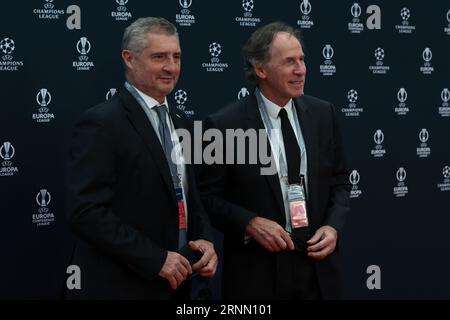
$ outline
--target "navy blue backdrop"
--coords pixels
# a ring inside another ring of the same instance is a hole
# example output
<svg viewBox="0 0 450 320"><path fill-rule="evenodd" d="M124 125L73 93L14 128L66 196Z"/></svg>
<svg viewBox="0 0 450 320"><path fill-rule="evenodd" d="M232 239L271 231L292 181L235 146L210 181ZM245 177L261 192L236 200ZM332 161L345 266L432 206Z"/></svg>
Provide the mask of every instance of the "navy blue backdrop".
<svg viewBox="0 0 450 320"><path fill-rule="evenodd" d="M116 0L38 0L3 4L0 25L0 86L1 90L0 157L1 228L0 237L0 298L58 298L62 289L73 241L67 226L63 209L63 171L68 140L73 123L85 109L108 98L124 81L120 57L120 46L123 29L139 16L163 16L177 25L183 50L182 73L179 83L169 98L169 104L183 110L194 119L200 119L247 93L250 88L244 77L240 48L257 26L277 20L282 20L300 28L303 34L308 72L305 92L331 101L335 104L343 130L350 165L352 189L352 211L348 219L342 243L346 298L354 299L450 298L450 149L447 141L450 133L450 1L357 1L281 0L277 1L245 0L216 1L184 0L156 1ZM381 288L371 289L366 285L372 266L379 267ZM212 283L215 291L221 284L217 276Z"/></svg>

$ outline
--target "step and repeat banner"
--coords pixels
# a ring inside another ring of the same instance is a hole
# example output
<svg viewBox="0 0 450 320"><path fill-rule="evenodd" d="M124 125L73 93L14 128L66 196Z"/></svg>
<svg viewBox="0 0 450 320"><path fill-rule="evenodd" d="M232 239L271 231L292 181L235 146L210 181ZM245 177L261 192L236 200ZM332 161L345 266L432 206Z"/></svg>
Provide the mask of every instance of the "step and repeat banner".
<svg viewBox="0 0 450 320"><path fill-rule="evenodd" d="M37 0L24 2L10 1L3 4L0 22L0 86L1 90L0 157L1 228L0 237L0 298L59 298L64 287L74 240L67 225L64 210L63 170L72 125L84 110L111 97L123 85L124 79L120 53L123 29L140 16L163 16L178 27L182 49L182 73L177 86L169 97L170 106L180 109L193 119L199 119L248 94L252 87L245 81L241 47L255 28L280 19L302 30L308 75L304 92L334 102L342 128L349 161L352 211L348 218L341 245L345 279L345 297L351 299L450 298L450 88L450 1L364 1L284 0L274 1L252 0L167 0L163 1L111 0ZM214 296L219 297L220 276L210 281Z"/></svg>

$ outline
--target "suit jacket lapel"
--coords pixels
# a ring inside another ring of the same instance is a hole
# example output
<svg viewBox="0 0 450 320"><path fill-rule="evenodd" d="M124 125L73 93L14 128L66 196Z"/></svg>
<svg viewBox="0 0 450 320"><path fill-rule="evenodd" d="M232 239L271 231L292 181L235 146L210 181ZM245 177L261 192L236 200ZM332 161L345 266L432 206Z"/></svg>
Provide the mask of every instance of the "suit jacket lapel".
<svg viewBox="0 0 450 320"><path fill-rule="evenodd" d="M307 171L308 169L308 178L315 173L316 169L316 165L319 159L317 158L318 152L318 139L317 135L314 130L318 126L314 123L316 122L311 113L308 106L304 103L302 96L294 99L294 103L301 128L302 133L305 143L305 147L307 152L308 162ZM314 179L309 179L310 183Z"/></svg>
<svg viewBox="0 0 450 320"><path fill-rule="evenodd" d="M248 98L251 99L246 105L247 111L247 118L246 120L247 124L247 128L255 128L259 133L259 129L265 129L265 127L260 114L256 98L254 94L253 94ZM265 178L270 186L272 190L274 196L281 212L283 220L285 220L285 212L283 199L278 174L271 175L265 175ZM270 154L272 154L270 143L268 143L268 150L270 150Z"/></svg>
<svg viewBox="0 0 450 320"><path fill-rule="evenodd" d="M147 148L153 157L166 184L170 193L176 203L176 196L174 191L173 182L170 174L170 170L162 147L157 135L147 116L140 105L128 91L125 87L120 91L119 95L123 102L125 108L128 112L127 115L130 121L143 140Z"/></svg>

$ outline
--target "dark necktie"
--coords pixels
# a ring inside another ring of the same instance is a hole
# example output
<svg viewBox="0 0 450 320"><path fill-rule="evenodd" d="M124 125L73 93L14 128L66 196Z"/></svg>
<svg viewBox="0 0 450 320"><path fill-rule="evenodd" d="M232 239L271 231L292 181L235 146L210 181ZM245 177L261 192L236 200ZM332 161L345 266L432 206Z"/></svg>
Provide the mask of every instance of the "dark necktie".
<svg viewBox="0 0 450 320"><path fill-rule="evenodd" d="M293 129L288 118L287 111L282 107L278 114L281 120L281 126L284 144L288 173L288 178L289 184L300 183L300 179L299 175L300 171L300 167L301 155L299 146Z"/></svg>
<svg viewBox="0 0 450 320"><path fill-rule="evenodd" d="M161 138L161 142L170 170L172 178L174 182L178 183L178 176L177 169L175 164L172 160L172 155L173 145L169 128L166 121L167 109L166 105L155 106L155 109L158 114L159 120L158 130ZM179 229L179 248L183 247L187 242L187 236L186 229ZM177 192L181 192L180 190ZM181 181L180 186L181 188Z"/></svg>
<svg viewBox="0 0 450 320"><path fill-rule="evenodd" d="M293 129L288 118L287 111L282 107L278 114L281 120L281 126L283 138L286 159L288 174L288 180L289 184L293 184L300 183L300 168L301 154L299 145ZM309 227L302 227L298 228L292 228L291 235L292 238L297 250L305 251L307 246L306 243L309 237Z"/></svg>
<svg viewBox="0 0 450 320"><path fill-rule="evenodd" d="M166 120L167 109L165 105L154 106L159 118L159 122L158 129L161 141L166 158L169 163L170 170L172 175L177 172L172 172L172 168L171 164L172 162L171 155L173 147L170 131L167 125Z"/></svg>

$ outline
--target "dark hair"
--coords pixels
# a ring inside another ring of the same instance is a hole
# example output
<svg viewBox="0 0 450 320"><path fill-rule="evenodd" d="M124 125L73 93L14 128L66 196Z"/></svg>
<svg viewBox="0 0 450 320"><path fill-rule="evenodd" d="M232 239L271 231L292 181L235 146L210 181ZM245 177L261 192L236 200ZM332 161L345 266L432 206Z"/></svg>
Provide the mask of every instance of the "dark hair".
<svg viewBox="0 0 450 320"><path fill-rule="evenodd" d="M245 70L247 79L253 82L257 82L257 77L254 71L254 66L257 65L262 64L268 61L270 57L270 48L276 34L280 32L285 32L297 38L302 46L303 48L303 44L301 40L300 31L283 22L274 22L263 26L254 31L243 47L242 52L245 63Z"/></svg>

